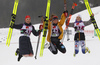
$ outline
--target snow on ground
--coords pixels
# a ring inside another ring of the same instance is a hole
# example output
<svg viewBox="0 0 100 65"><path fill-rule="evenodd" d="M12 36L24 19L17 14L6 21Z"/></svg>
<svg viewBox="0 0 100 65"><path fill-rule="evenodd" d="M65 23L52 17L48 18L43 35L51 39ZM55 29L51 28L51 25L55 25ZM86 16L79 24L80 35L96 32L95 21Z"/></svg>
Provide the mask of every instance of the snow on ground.
<svg viewBox="0 0 100 65"><path fill-rule="evenodd" d="M14 28L12 39L11 42L10 47L7 47L6 44L6 40L8 32L8 28L1 28L0 31L0 65L100 65L100 60L99 62L100 56L100 42L98 38L99 37L94 37L93 39L91 34L91 36L86 36L86 46L89 47L89 48L91 52L90 54L88 53L84 54L86 55L82 54L81 49L80 47L80 51L78 55L75 56L77 57L73 57L74 49L74 42L73 38L74 39L73 35L70 35L70 41L67 41L66 38L68 36L65 37L64 44L67 50L68 51L64 54L63 54L59 52L58 53L57 55L54 55L47 49L44 50L44 54L43 57L39 57L39 53L38 51L38 56L37 58L39 59L35 60L34 57L26 57L28 58L23 57L20 62L17 62L17 57L15 55L15 51L18 47L18 41L20 34L19 30L15 30ZM75 21L75 16L76 18L77 14L81 14L83 20L89 20L89 16L87 10L85 10L83 11L73 15L71 21ZM100 6L98 7L93 8L93 11L95 15L95 17L99 27L100 27L99 23L100 17L99 19L100 11ZM37 42L38 37L36 37L32 35L31 34L31 39L33 47L34 53L35 53ZM91 26L88 26L84 29L89 30L94 30L93 25L89 25ZM34 25L37 30L38 28L38 24L36 25ZM72 28L69 29L73 30ZM62 27L65 28L65 26ZM41 40L40 41L41 43Z"/></svg>

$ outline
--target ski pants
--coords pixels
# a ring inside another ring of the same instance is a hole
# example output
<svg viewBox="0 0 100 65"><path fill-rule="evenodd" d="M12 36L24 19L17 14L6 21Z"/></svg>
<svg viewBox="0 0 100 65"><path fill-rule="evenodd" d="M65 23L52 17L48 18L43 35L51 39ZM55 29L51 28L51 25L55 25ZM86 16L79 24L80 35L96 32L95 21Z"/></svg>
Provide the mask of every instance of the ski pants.
<svg viewBox="0 0 100 65"><path fill-rule="evenodd" d="M54 37L53 38L52 36L50 45L49 49L53 54L57 54L58 52L58 50L63 53L66 53L66 49L64 45L62 44L58 38Z"/></svg>
<svg viewBox="0 0 100 65"><path fill-rule="evenodd" d="M78 54L79 50L79 46L81 46L82 52L84 55L85 53L85 47L86 49L85 41L75 41L75 54Z"/></svg>

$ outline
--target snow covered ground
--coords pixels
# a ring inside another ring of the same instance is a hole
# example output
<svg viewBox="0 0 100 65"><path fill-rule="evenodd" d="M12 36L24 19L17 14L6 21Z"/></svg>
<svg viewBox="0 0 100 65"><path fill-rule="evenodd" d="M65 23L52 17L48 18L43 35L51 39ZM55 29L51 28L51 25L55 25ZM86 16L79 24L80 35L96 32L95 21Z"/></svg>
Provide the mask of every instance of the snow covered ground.
<svg viewBox="0 0 100 65"><path fill-rule="evenodd" d="M56 55L54 55L47 49L44 50L44 54L43 57L39 57L39 53L38 51L38 56L37 58L39 59L35 60L34 57L26 57L28 58L23 57L20 62L17 62L17 57L15 55L15 51L17 47L18 49L18 39L20 35L20 34L19 30L15 30L14 28L12 39L11 42L10 47L7 47L6 44L6 40L8 32L8 28L1 28L0 31L0 65L100 65L100 60L99 62L100 56L100 42L98 38L99 37L96 37L92 38L92 35L88 36L87 34L86 37L86 46L89 47L89 48L91 52L90 54L88 53L84 54L86 55L82 54L81 49L80 47L80 51L78 55L75 56L77 57L73 57L74 49L74 42L73 38L74 39L73 35L70 35L70 41L67 41L65 36L64 44L67 50L68 51L64 54L60 53L60 52ZM90 19L88 13L88 11L86 10L83 11L73 15L71 21L75 22L73 21L75 21L75 17L79 14L81 15L83 20L88 20ZM100 21L99 23L100 19L99 17L100 13L100 6L98 7L96 7L92 9L95 15L96 20L99 27L100 29ZM38 37L34 37L36 36L31 35L31 39L33 47L34 53L35 55L35 53L37 42ZM94 30L93 25L89 25L91 26L86 27L85 30ZM37 30L38 28L38 24L36 25L34 25ZM70 29L74 31L71 27ZM62 27L65 28L65 26ZM40 41L41 43L41 40Z"/></svg>

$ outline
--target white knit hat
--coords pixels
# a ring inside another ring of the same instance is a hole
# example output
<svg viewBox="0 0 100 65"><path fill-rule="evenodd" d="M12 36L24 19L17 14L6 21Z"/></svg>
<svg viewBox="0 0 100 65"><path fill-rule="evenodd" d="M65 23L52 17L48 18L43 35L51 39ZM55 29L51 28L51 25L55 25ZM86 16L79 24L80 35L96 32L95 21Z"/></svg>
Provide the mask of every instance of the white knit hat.
<svg viewBox="0 0 100 65"><path fill-rule="evenodd" d="M76 16L79 17L82 19L82 16L79 14Z"/></svg>

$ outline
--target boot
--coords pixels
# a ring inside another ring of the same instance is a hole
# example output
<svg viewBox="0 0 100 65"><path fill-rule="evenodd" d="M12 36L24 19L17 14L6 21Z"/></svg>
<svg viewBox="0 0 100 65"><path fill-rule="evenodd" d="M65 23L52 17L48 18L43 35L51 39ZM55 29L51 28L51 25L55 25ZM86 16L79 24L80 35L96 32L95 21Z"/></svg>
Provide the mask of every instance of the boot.
<svg viewBox="0 0 100 65"><path fill-rule="evenodd" d="M18 47L15 53L16 57L19 53L19 49Z"/></svg>
<svg viewBox="0 0 100 65"><path fill-rule="evenodd" d="M90 51L88 47L86 47L85 52L91 53L90 52Z"/></svg>
<svg viewBox="0 0 100 65"><path fill-rule="evenodd" d="M20 60L23 56L19 54L18 59L19 62Z"/></svg>

